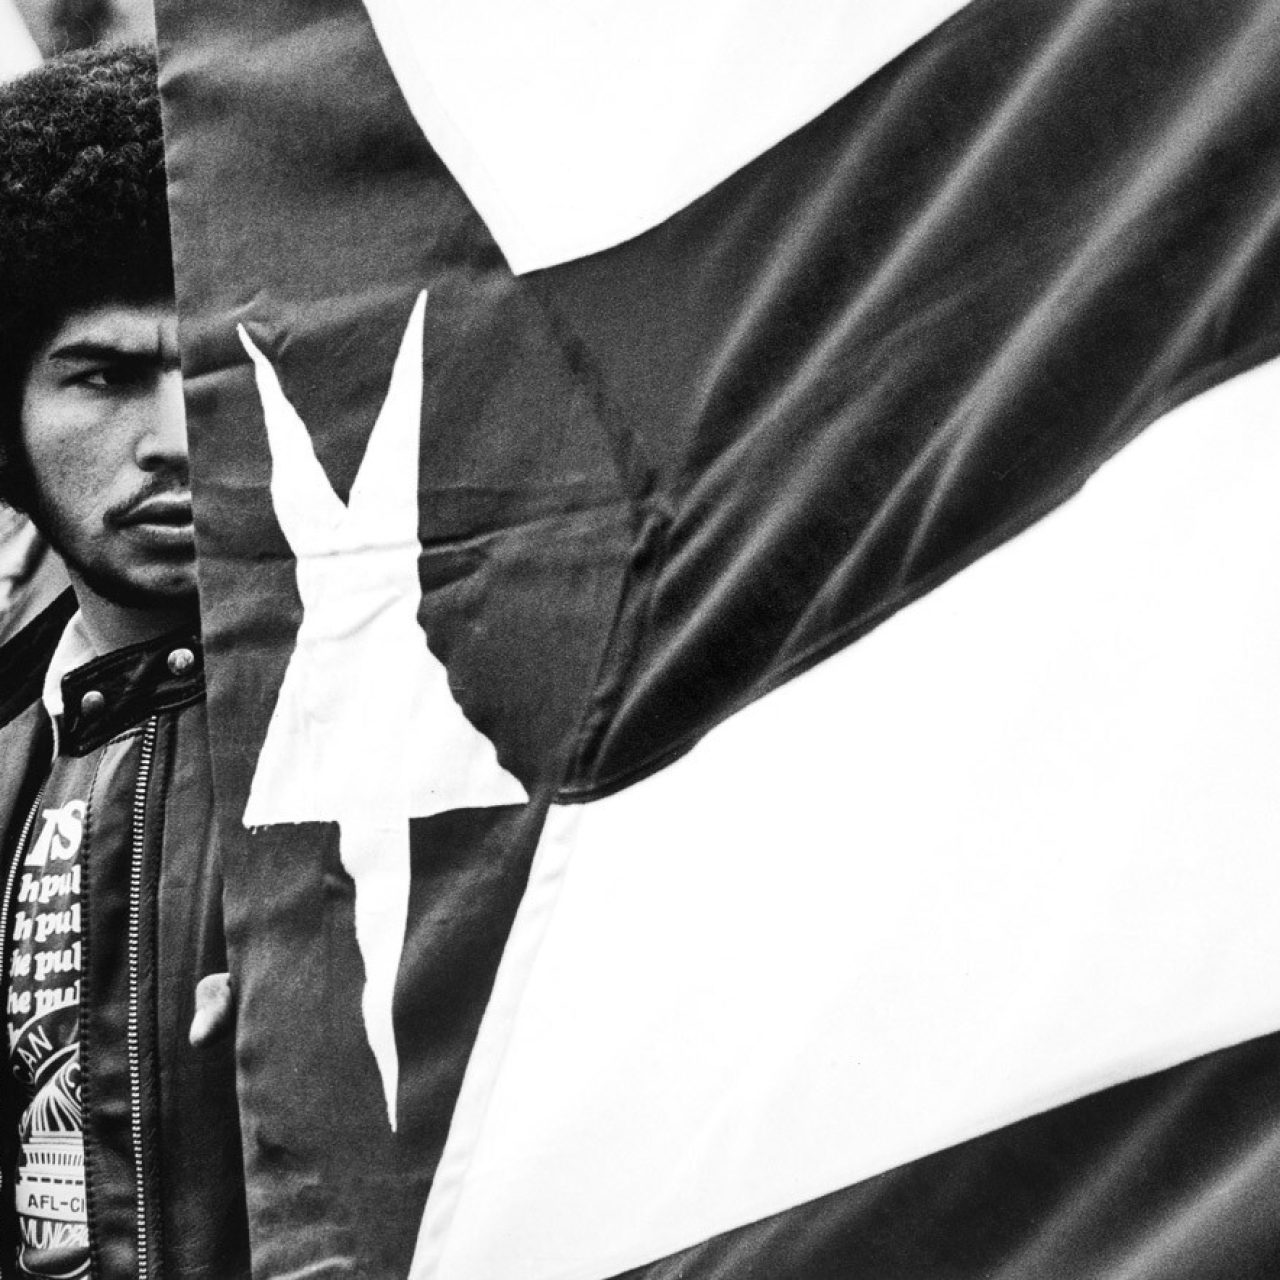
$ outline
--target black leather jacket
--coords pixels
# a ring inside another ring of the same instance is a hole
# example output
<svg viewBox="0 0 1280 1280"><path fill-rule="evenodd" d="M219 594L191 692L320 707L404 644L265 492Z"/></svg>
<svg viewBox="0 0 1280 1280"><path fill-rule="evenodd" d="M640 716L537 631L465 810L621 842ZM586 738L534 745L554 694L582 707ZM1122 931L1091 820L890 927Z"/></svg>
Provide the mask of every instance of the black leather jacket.
<svg viewBox="0 0 1280 1280"><path fill-rule="evenodd" d="M95 759L90 809L86 814L81 1049L85 1168L92 1269L95 1280L155 1277L231 1280L250 1272L231 1035L195 1050L188 1041L196 984L203 975L227 969L222 926L222 886L213 814L200 646L195 636L171 635L97 659L65 679L62 751ZM13 853L46 771L52 741L40 697L44 671L74 603L68 595L0 651L0 828L4 833L5 886L11 886ZM4 1274L12 1274L16 1227L12 1188L17 1135L17 1088L4 1068L1 1215L5 1225ZM7 961L12 892L5 894L0 955Z"/></svg>

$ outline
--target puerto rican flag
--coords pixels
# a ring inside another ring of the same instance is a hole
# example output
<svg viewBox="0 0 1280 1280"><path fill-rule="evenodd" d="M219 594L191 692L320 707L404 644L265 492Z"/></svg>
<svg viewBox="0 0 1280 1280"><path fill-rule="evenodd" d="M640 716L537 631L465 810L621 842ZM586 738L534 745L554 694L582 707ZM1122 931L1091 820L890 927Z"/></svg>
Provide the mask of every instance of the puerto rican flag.
<svg viewBox="0 0 1280 1280"><path fill-rule="evenodd" d="M259 1274L450 1280L858 1280L1243 1280L1280 1267L1280 608L1280 4L1275 0L708 0L704 1L162 0L159 25L215 764L222 823L250 1212Z"/></svg>

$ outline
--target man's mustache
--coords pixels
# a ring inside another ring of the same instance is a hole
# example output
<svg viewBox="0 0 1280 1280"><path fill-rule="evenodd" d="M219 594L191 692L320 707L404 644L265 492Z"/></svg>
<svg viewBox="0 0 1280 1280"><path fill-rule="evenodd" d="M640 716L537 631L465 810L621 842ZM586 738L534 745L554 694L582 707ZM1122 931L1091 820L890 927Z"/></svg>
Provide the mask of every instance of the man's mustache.
<svg viewBox="0 0 1280 1280"><path fill-rule="evenodd" d="M184 512L189 516L191 502L189 474L186 468L158 472L133 494L108 508L104 517L106 522L113 525L128 524L151 515L166 515L171 518Z"/></svg>

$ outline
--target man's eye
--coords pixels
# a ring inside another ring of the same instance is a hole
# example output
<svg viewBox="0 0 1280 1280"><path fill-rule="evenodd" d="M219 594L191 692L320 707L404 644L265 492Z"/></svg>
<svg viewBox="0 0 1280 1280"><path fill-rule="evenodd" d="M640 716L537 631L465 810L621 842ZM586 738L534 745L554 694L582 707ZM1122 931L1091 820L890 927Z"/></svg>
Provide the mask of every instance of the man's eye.
<svg viewBox="0 0 1280 1280"><path fill-rule="evenodd" d="M124 388L136 385L141 377L140 371L129 365L109 365L96 367L82 371L75 380L82 385L103 390Z"/></svg>

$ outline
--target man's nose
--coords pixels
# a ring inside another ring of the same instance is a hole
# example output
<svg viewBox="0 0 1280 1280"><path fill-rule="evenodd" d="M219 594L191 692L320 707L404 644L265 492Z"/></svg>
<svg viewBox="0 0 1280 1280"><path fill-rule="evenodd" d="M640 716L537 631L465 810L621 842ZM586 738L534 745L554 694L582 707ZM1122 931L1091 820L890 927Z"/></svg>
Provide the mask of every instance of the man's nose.
<svg viewBox="0 0 1280 1280"><path fill-rule="evenodd" d="M181 374L178 369L165 369L157 378L146 410L147 422L138 440L136 455L137 462L143 469L152 470L177 464L186 465L188 454L187 433Z"/></svg>

